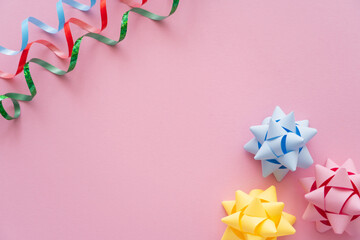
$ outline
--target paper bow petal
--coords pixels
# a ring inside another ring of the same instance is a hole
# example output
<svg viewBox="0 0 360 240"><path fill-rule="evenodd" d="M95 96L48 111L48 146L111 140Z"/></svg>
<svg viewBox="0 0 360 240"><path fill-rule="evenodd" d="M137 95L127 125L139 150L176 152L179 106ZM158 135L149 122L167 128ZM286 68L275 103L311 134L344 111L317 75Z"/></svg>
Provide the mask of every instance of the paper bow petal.
<svg viewBox="0 0 360 240"><path fill-rule="evenodd" d="M281 236L290 235L295 233L295 230L292 225L294 224L296 219L293 215L283 212L284 207L284 203L280 202L277 202L276 190L273 185L264 191L259 189L254 189L248 194L241 191L236 191L235 197L235 201L223 201L222 203L228 216L223 218L222 221L228 226L221 240L273 240Z"/></svg>
<svg viewBox="0 0 360 240"><path fill-rule="evenodd" d="M337 234L341 234L345 232L351 235L355 234L357 229L360 227L360 195L359 191L360 183L360 175L356 173L356 168L353 161L350 159L340 166L331 160L329 158L324 166L318 165L315 166L315 178L311 177L301 179L301 182L306 192L305 197L309 202L309 204L303 215L303 220L315 221L316 225L316 229L320 232L325 232L331 229Z"/></svg>
<svg viewBox="0 0 360 240"><path fill-rule="evenodd" d="M289 171L294 171L298 168L308 168L313 164L313 160L305 144L316 135L317 130L309 127L309 120L295 121L294 113L292 112L287 115L277 105L271 117L268 117L263 120L262 125L258 125L250 127L250 130L255 137L244 146L245 150L255 155L254 160L260 160L262 164L262 172L264 177L268 177L272 173L278 181L281 181Z"/></svg>

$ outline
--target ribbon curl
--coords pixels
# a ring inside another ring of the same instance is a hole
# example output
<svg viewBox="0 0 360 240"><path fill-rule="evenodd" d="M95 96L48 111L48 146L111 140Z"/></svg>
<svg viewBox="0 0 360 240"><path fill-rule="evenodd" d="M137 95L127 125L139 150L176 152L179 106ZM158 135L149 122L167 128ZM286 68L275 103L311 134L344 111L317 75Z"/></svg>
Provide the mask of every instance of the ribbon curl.
<svg viewBox="0 0 360 240"><path fill-rule="evenodd" d="M36 96L37 92L34 82L30 73L29 63L35 63L39 65L49 71L57 75L63 75L70 72L74 69L76 65L80 47L82 41L85 37L89 37L94 39L107 45L113 46L121 42L125 38L127 33L128 21L129 13L133 12L152 20L159 21L164 19L172 15L176 10L179 4L179 0L173 0L172 7L170 13L166 16L161 16L140 8L133 8L129 10L123 14L121 23L119 40L113 40L104 36L94 32L90 32L78 38L73 45L71 53L71 57L69 66L67 70L63 70L41 59L37 58L33 58L26 62L23 67L25 79L30 93L30 95L23 94L19 93L7 93L0 96L0 113L5 119L10 120L15 119L19 117L21 112L20 107L19 101L30 101ZM12 102L14 110L14 115L12 116L6 111L3 105L2 101L9 98ZM102 0L103 4L102 5L105 10L106 8L106 0ZM67 38L72 40L72 36ZM70 19L66 24L65 25L70 23ZM104 20L102 25L104 27ZM68 40L68 44L70 43ZM62 54L58 54L62 56Z"/></svg>
<svg viewBox="0 0 360 240"><path fill-rule="evenodd" d="M71 18L66 22L61 24L61 29L64 29L65 36L68 48L68 53L63 52L56 46L50 42L46 40L37 40L30 43L27 43L26 47L18 52L22 50L17 69L14 74L10 73L0 70L0 78L7 79L13 79L17 75L22 72L25 64L26 64L29 51L32 45L36 43L37 44L43 45L55 54L58 58L65 59L71 57L72 49L74 45L72 34L70 28L70 23L76 25L82 29L88 32L99 33L104 30L107 26L107 18L106 1L100 0L101 28L97 28L88 24L85 22L76 18ZM137 7L141 6L147 2L147 0L142 0L141 4L133 1L125 0L120 0L132 7ZM23 36L27 35L27 29L28 28L24 28L23 32L25 31L26 34L23 33ZM95 4L97 0L92 0ZM59 30L60 28L60 19L59 21ZM63 11L61 11L63 16ZM1 45L0 48L1 51Z"/></svg>
<svg viewBox="0 0 360 240"><path fill-rule="evenodd" d="M31 23L38 27L44 31L51 34L55 34L64 28L65 22L65 16L63 7L63 3L81 11L88 11L96 4L96 0L91 0L90 5L86 5L73 0L59 0L56 5L56 7L58 18L58 27L56 28L50 26L36 18L32 17L29 17L24 20L21 25L22 41L20 50L13 50L0 46L0 53L7 55L15 55L19 53L25 49L28 45L29 33L29 23ZM137 3L132 0L122 0L131 7L139 7L148 1L146 0L142 0L142 3Z"/></svg>
<svg viewBox="0 0 360 240"><path fill-rule="evenodd" d="M89 6L78 2L73 0L59 0L56 5L56 7L58 18L58 27L56 28L50 26L34 17L29 17L24 20L21 25L22 41L20 50L13 50L0 46L0 53L7 55L15 55L19 53L25 49L28 45L29 33L29 23L31 23L38 27L44 31L51 34L55 34L62 30L64 26L65 22L65 16L63 7L63 3L81 11L87 11L91 9L95 4L97 0L92 0Z"/></svg>

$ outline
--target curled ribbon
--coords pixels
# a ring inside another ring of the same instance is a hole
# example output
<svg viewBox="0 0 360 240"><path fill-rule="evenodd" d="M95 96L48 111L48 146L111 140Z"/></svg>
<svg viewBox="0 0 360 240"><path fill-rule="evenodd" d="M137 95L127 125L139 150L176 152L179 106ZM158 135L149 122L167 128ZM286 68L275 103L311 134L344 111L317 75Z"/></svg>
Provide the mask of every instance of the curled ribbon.
<svg viewBox="0 0 360 240"><path fill-rule="evenodd" d="M51 34L55 34L62 30L64 26L65 22L65 16L63 6L64 3L72 7L81 11L87 11L91 9L95 4L97 0L91 0L90 6L71 0L59 0L56 5L57 14L59 23L57 28L54 28L37 19L33 17L29 17L24 20L21 25L22 37L22 41L20 50L13 50L0 46L0 53L7 55L15 55L19 53L25 49L28 44L29 30L28 32L29 23L31 23L38 27L44 31Z"/></svg>
<svg viewBox="0 0 360 240"><path fill-rule="evenodd" d="M159 21L171 16L176 10L180 0L173 0L171 11L167 16L161 16L140 8L132 8L123 14L121 23L119 40L113 40L102 35L96 32L90 32L78 38L73 45L72 44L72 36L69 28L64 27L65 33L67 36L68 46L72 46L71 50L71 57L69 66L67 70L62 70L39 58L33 58L26 62L23 67L25 79L30 93L29 95L18 93L7 93L0 96L0 113L5 119L10 120L18 118L20 115L20 106L19 101L31 101L37 93L35 85L30 73L29 63L35 63L49 71L57 75L63 75L73 70L76 66L80 45L82 41L86 36L108 45L113 46L119 43L126 37L128 24L129 13L133 12L152 20ZM106 7L106 0L101 0L102 28L106 27L107 20ZM12 116L5 110L2 101L9 98L12 101L14 109L14 115ZM57 53L64 58L66 56L60 53L57 47L57 52L54 51L55 55ZM92 30L91 26L88 24L86 30ZM71 21L71 19L64 24L66 27ZM55 44L50 46L55 47ZM52 50L49 46L50 51Z"/></svg>
<svg viewBox="0 0 360 240"><path fill-rule="evenodd" d="M38 44L43 45L53 52L56 56L62 59L70 58L74 43L71 32L70 27L70 23L76 25L82 29L88 32L100 33L102 31L107 27L107 20L106 1L100 0L101 28L99 29L88 24L76 18L71 18L65 23L64 16L64 12L62 8L61 0L57 4L59 24L58 30L55 29L44 24L39 25L40 28L45 29L53 29L48 33L57 33L59 30L64 29L64 31L68 47L68 53L63 53L60 49L50 42L46 40L38 40L28 43L28 24L23 23L31 20L28 19L36 19L31 16L23 21L22 34L22 46L20 51L16 51L6 49L0 45L0 52L8 55L14 55L17 53L21 52L21 55L16 72L14 74L5 72L0 70L0 78L7 79L13 79L17 75L23 71L24 66L26 63L28 54L30 49L33 44ZM147 0L142 0L142 3L137 3L131 0L121 0L125 3L132 7L137 7L141 6L147 2ZM87 7L87 6L82 4L78 5L74 4L74 6L81 10L86 11L90 9L96 2L96 0L91 0L91 5ZM73 3L74 1L63 0L64 3ZM10 52L15 53L13 54L6 54ZM44 26L48 26L43 28L40 26ZM39 20L34 21L39 23ZM5 51L1 51L2 48ZM43 30L47 32L49 31Z"/></svg>

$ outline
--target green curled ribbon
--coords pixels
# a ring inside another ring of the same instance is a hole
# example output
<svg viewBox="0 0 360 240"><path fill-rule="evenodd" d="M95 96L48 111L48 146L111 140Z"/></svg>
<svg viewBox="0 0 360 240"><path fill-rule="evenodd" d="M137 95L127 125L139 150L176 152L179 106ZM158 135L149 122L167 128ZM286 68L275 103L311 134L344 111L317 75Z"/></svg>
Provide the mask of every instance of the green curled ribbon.
<svg viewBox="0 0 360 240"><path fill-rule="evenodd" d="M36 63L50 72L57 75L64 75L72 71L75 67L77 63L78 56L81 43L84 37L89 37L94 39L107 45L113 46L119 43L126 37L128 25L128 21L129 13L133 12L152 20L160 21L172 15L176 10L178 6L180 0L173 0L172 7L170 13L166 16L161 16L140 8L133 8L129 10L123 14L121 23L119 40L113 40L102 35L95 33L88 33L78 38L75 42L73 47L69 66L66 71L62 70L43 60L38 58L33 58L28 61L24 66L24 74L27 85L31 95L22 94L18 93L7 93L0 96L0 113L5 119L10 120L15 119L19 117L21 112L20 107L19 101L30 101L36 96L37 92L35 85L30 73L29 64L32 63ZM13 105L14 111L14 115L12 116L6 111L3 105L2 101L6 99L11 99Z"/></svg>

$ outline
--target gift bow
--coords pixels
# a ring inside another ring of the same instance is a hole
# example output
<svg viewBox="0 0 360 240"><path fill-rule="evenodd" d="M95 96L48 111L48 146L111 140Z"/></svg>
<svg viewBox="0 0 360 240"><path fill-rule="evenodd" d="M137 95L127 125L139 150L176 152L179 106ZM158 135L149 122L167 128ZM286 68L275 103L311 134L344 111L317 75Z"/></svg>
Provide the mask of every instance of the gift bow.
<svg viewBox="0 0 360 240"><path fill-rule="evenodd" d="M296 220L295 216L289 214L283 211L284 203L277 201L276 189L273 185L264 191L259 189L254 189L248 194L241 191L236 191L236 196L235 201L223 201L222 203L228 215L221 220L228 226L221 240L275 240L280 236L295 234L295 230L292 226Z"/></svg>
<svg viewBox="0 0 360 240"><path fill-rule="evenodd" d="M287 115L277 106L274 111L272 117L265 118L261 125L253 126L249 128L255 137L244 146L245 150L251 153L255 154L254 160L261 160L263 177L266 177L273 173L277 180L281 181L290 170L295 171L297 167L303 168L307 168L312 165L313 160L305 144L317 133L317 130L309 127L309 120L296 121L293 112Z"/></svg>
<svg viewBox="0 0 360 240"><path fill-rule="evenodd" d="M304 213L303 219L316 222L316 227L319 232L324 232L332 229L337 234L341 234L344 232L354 235L360 226L360 197L359 193L360 189L360 174L358 174L353 161L349 158L342 166L338 166L333 160L328 159L325 166L316 165L315 172L315 177L304 178L300 180L307 193L305 197L309 202L308 206Z"/></svg>

